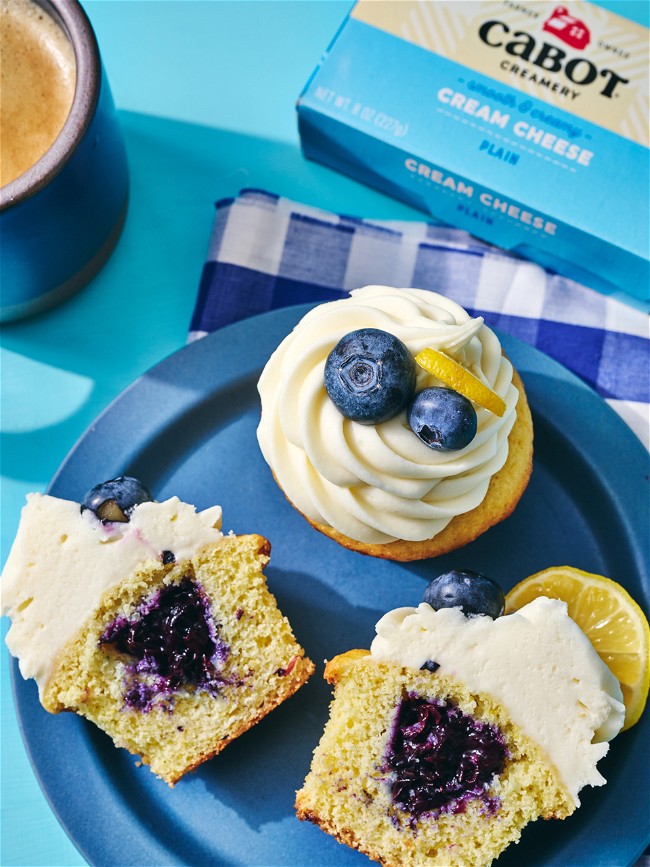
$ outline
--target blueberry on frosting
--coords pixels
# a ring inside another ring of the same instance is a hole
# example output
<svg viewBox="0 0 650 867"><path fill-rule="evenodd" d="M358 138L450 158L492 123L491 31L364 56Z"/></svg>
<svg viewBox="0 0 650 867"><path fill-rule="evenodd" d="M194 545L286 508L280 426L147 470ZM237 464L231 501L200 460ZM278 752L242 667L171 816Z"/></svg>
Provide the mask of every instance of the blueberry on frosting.
<svg viewBox="0 0 650 867"><path fill-rule="evenodd" d="M485 615L495 619L503 614L505 607L505 599L502 589L495 581L480 573L470 570L452 570L438 576L430 582L425 591L423 601L435 609L459 607L466 616Z"/></svg>
<svg viewBox="0 0 650 867"><path fill-rule="evenodd" d="M345 335L329 354L325 365L324 384L330 398L345 417L362 424L372 425L383 422L397 415L408 403L414 393L416 377L416 366L410 351L400 339L385 331L373 328L362 328Z"/></svg>
<svg viewBox="0 0 650 867"><path fill-rule="evenodd" d="M431 449L445 451L462 449L471 443L477 432L477 414L470 400L455 390L445 387L428 387L419 392L409 407L408 414L409 425L418 438Z"/></svg>
<svg viewBox="0 0 650 867"><path fill-rule="evenodd" d="M81 511L90 510L104 523L113 522L126 523L136 505L145 502L150 502L155 500L148 488L136 478L128 476L120 476L120 477L98 484L87 492L81 502Z"/></svg>

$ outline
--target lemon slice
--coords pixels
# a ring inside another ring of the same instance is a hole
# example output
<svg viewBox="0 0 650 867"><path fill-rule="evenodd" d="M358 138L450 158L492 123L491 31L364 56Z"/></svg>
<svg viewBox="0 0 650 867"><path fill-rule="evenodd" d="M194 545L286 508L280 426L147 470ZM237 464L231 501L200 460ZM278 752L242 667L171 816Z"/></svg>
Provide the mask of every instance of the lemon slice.
<svg viewBox="0 0 650 867"><path fill-rule="evenodd" d="M502 398L464 367L449 356L432 348L427 348L415 355L415 360L422 368L453 389L501 418L506 410L506 405Z"/></svg>
<svg viewBox="0 0 650 867"><path fill-rule="evenodd" d="M550 568L529 577L514 587L506 596L506 614L516 610L539 596L561 599L567 603L569 614L585 633L600 656L620 682L626 709L624 731L638 721L644 709L650 684L650 629L644 613L623 587L608 578L567 566Z"/></svg>

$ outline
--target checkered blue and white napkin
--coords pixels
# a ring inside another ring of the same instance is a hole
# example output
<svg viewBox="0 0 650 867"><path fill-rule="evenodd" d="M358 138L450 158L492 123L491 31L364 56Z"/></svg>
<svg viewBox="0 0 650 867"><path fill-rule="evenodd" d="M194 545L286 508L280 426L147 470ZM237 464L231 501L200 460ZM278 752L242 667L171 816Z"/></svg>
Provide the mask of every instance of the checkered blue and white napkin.
<svg viewBox="0 0 650 867"><path fill-rule="evenodd" d="M487 323L532 344L574 372L612 406L646 445L650 448L650 319L646 313L479 241L463 231L425 222L370 221L319 210L263 191L247 189L234 198L217 201L216 217L190 330L191 341L229 323L276 308L312 301L319 302L344 297L349 290L370 284L426 288L451 297L474 315L482 315Z"/></svg>

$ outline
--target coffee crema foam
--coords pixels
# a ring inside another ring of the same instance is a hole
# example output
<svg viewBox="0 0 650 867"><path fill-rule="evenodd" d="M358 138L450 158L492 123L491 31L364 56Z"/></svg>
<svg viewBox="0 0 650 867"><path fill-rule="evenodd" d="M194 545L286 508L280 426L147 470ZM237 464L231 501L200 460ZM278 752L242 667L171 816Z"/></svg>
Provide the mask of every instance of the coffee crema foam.
<svg viewBox="0 0 650 867"><path fill-rule="evenodd" d="M76 64L74 50L64 31L41 7L31 0L1 0L0 39L1 68L0 99L0 186L4 186L19 177L39 160L51 146L61 131L71 109L76 85Z"/></svg>

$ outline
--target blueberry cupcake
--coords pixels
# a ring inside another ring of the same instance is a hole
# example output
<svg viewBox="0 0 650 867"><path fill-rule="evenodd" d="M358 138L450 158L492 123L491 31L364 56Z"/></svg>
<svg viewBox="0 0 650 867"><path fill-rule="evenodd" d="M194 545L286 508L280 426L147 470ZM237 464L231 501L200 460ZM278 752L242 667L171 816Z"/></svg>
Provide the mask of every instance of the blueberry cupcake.
<svg viewBox="0 0 650 867"><path fill-rule="evenodd" d="M36 679L41 703L48 712L75 711L103 729L116 744L137 755L170 785L221 750L295 692L313 672L313 664L307 659L266 585L263 569L269 560L270 544L261 535L223 535L219 505L199 512L176 497L157 503L142 483L126 476L95 487L80 503L40 494L30 494L1 579L2 611L13 619L5 640L24 677Z"/></svg>
<svg viewBox="0 0 650 867"><path fill-rule="evenodd" d="M436 556L462 546L511 514L527 485L532 467L533 439L532 421L521 379L503 353L498 338L480 317L473 318L455 302L427 290L367 286L342 299L314 307L282 342L266 364L258 384L262 411L257 437L265 459L289 501L317 529L348 548L382 558L404 561Z"/></svg>
<svg viewBox="0 0 650 867"><path fill-rule="evenodd" d="M371 650L352 650L328 661L324 674L335 690L329 718L296 802L298 818L313 822L344 844L360 850L387 867L420 867L431 864L459 867L486 867L511 844L518 841L525 826L539 818L567 819L580 805L580 793L584 786L600 786L606 782L597 767L623 723L625 711L620 685L560 600L539 597L512 614L503 616L503 593L490 579L476 573L452 572L433 580L420 606L394 609L379 620Z"/></svg>

